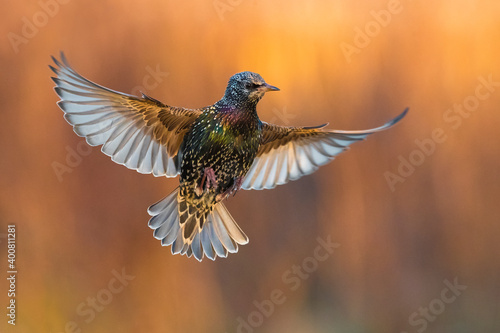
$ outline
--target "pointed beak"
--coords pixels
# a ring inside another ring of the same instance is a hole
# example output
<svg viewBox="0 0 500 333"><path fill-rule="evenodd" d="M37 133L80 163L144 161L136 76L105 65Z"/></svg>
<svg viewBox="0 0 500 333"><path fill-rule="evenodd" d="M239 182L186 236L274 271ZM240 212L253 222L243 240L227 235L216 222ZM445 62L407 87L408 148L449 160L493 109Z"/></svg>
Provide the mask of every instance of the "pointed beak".
<svg viewBox="0 0 500 333"><path fill-rule="evenodd" d="M279 91L280 89L274 86L270 85L266 83L262 86L262 90L265 92L272 91Z"/></svg>

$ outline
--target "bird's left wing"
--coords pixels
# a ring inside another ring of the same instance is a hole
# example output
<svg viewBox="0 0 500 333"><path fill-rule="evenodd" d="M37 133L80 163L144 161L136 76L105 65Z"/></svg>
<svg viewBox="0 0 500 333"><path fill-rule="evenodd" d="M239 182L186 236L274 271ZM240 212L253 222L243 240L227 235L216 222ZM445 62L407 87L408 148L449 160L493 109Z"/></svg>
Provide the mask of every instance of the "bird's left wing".
<svg viewBox="0 0 500 333"><path fill-rule="evenodd" d="M58 104L65 114L65 119L74 127L74 131L80 136L85 137L88 143L93 146L102 145L102 151L109 156L117 163L146 174L151 173L156 176L176 177L180 170L180 147L184 137L202 111L198 109L188 109L171 107L145 95L141 98L111 90L89 81L70 67L62 52L60 61L52 57L58 68L50 66L57 77L52 78L56 85L55 90L61 99Z"/></svg>
<svg viewBox="0 0 500 333"><path fill-rule="evenodd" d="M258 190L265 189L270 189L314 172L321 166L333 160L335 156L347 149L349 145L357 141L365 139L370 134L387 129L395 124L405 116L408 108L398 116L382 126L367 130L352 131L332 130L324 130L325 125L314 127L287 127L264 123L261 144L255 159L244 179L242 188L247 190L254 189Z"/></svg>

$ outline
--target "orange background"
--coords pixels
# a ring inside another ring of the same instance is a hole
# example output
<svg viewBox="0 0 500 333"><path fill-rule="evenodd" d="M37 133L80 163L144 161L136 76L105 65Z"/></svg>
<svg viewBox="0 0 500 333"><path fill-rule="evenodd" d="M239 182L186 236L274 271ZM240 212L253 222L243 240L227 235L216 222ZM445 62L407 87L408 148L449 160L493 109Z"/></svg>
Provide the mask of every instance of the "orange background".
<svg viewBox="0 0 500 333"><path fill-rule="evenodd" d="M6 273L6 224L17 225L17 327L6 325L7 283L0 281L1 332L65 332L70 321L82 332L238 332L238 317L246 319L257 309L254 303L269 300L272 291L279 288L287 299L254 328L254 332L415 332L424 324L412 325L408 319L418 309L438 304L445 281L457 280L468 288L426 325L426 332L500 332L500 275L498 141L500 90L498 86L470 114L446 121L449 109L474 95L480 77L500 81L500 1L445 0L437 2L401 0L397 13L385 18L384 27L374 21L373 11L379 13L394 1L113 1L69 1L54 8L55 2L51 2L50 17L36 0L11 3L2 18L0 51L2 118L0 125L1 151L0 238L2 272ZM397 127L370 137L314 174L270 191L242 191L226 204L251 241L226 259L198 261L170 254L170 248L162 248L147 225L146 208L176 188L178 180L142 175L114 163L96 147L58 180L53 163L67 164L68 150L84 147L58 109L48 64L61 49L81 75L112 89L129 93L146 82L148 94L172 106L200 107L211 104L221 97L229 76L244 69L257 72L282 91L266 95L257 108L262 120L291 125L316 125L328 122L335 129L363 129L378 126L410 106L410 113ZM313 255L319 235L341 245L292 291L282 277L292 266ZM446 137L403 182L391 189L383 173L398 173L399 159L418 155L415 140L427 140L440 127ZM102 291L121 269L135 277L87 323L76 308ZM356 31L371 27L369 41L347 58L340 45L360 43ZM155 82L145 77L157 67L166 74ZM13 34L23 37L23 31L30 36L20 44L12 43ZM25 25L35 19L39 27L30 34Z"/></svg>

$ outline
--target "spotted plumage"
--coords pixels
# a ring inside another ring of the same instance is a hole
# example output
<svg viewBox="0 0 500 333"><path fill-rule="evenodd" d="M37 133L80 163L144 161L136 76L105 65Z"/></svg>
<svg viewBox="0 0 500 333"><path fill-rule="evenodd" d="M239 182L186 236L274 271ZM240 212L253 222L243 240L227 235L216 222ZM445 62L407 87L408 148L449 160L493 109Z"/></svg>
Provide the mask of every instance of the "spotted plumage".
<svg viewBox="0 0 500 333"><path fill-rule="evenodd" d="M73 127L75 132L93 146L102 145L102 151L115 161L141 173L172 177L179 175L180 186L164 199L148 208L148 213L152 216L148 224L154 231L154 236L164 245L170 245L174 254L185 254L201 261L204 255L213 260L238 251L238 245L248 244L248 238L232 218L222 202L226 198L241 189L269 189L314 172L318 167L327 163L344 150L353 142L364 139L369 134L389 128L405 116L407 110L381 127L360 131L345 131L325 130L324 126L312 127L285 127L261 122L257 114L256 106L265 93L279 89L268 84L256 73L244 72L233 75L221 100L210 106L198 109L190 109L168 106L146 95L138 97L117 92L91 82L72 69L61 52L61 61L53 58L57 68L50 66L56 75L53 79L56 84L55 90L61 99L58 104L65 114L65 118Z"/></svg>

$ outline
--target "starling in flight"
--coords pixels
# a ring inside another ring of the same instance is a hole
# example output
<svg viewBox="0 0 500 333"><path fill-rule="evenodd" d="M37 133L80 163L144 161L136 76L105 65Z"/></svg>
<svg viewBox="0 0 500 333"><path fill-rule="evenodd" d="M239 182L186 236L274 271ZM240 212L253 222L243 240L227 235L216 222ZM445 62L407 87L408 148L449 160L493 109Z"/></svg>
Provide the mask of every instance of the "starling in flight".
<svg viewBox="0 0 500 333"><path fill-rule="evenodd" d="M234 220L222 202L226 198L241 189L269 189L310 174L342 152L351 144L365 138L370 134L389 128L404 117L408 109L382 126L368 130L346 131L324 129L325 125L314 127L288 127L261 122L256 111L257 104L266 92L280 90L266 83L259 74L248 72L237 73L230 78L224 96L213 105L196 109L169 106L144 94L140 97L117 92L89 81L70 67L63 53L60 61L52 57L57 68L49 66L57 76L52 78L56 85L55 90L61 99L58 104L65 114L65 118L73 127L75 132L93 146L102 145L102 152L111 157L113 161L144 174L171 177L179 176L179 187L165 198L149 207L148 213L152 216L148 224L154 231L154 236L165 246L171 245L172 254L192 255L200 262L204 255L213 260L238 251L238 245L248 244L248 238Z"/></svg>

